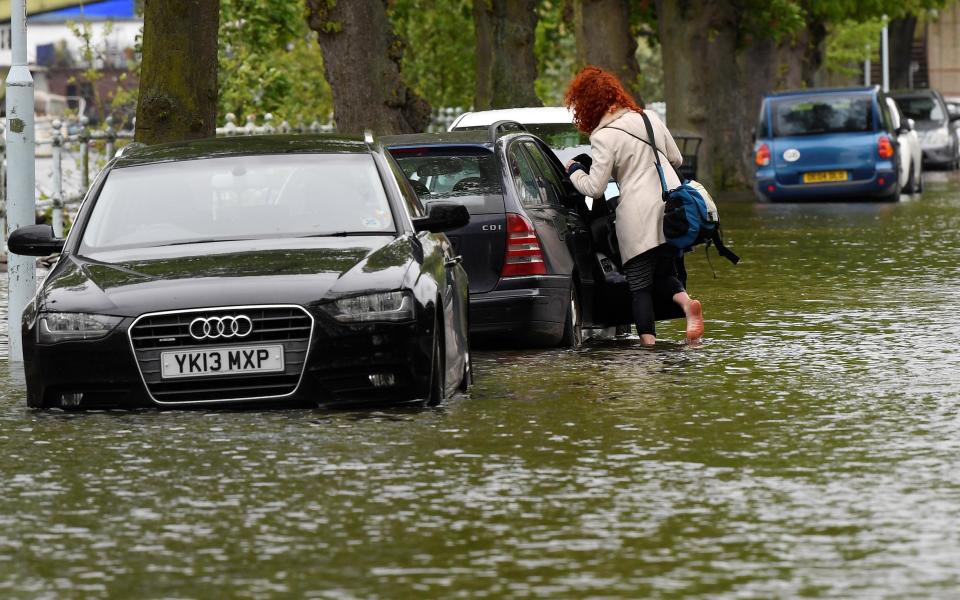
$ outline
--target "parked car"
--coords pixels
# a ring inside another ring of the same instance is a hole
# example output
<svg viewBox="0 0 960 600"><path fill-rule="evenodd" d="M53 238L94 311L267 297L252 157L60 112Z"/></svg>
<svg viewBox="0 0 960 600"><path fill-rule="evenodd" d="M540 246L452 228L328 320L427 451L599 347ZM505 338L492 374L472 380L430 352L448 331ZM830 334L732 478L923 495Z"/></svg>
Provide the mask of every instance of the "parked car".
<svg viewBox="0 0 960 600"><path fill-rule="evenodd" d="M837 200L863 198L897 202L900 194L899 162L896 134L884 94L876 87L790 91L769 94L763 99L757 127L754 154L756 169L756 191L763 198L771 200Z"/></svg>
<svg viewBox="0 0 960 600"><path fill-rule="evenodd" d="M915 129L915 122L911 119L904 116L895 100L887 96L886 101L892 124L897 137L899 165L900 169L899 176L902 192L910 194L923 192L923 156L921 144Z"/></svg>
<svg viewBox="0 0 960 600"><path fill-rule="evenodd" d="M383 139L427 207L438 201L456 201L467 207L472 217L468 226L448 233L452 242L463 257L470 280L471 333L481 340L493 340L499 343L576 346L582 341L584 327L607 327L630 323L630 295L622 276L617 272L606 218L612 209L605 203L597 203L590 209L565 177L562 164L548 146L517 122L494 122L489 128L445 133L387 137ZM663 318L673 318L667 306L657 312Z"/></svg>
<svg viewBox="0 0 960 600"><path fill-rule="evenodd" d="M345 404L423 400L433 404L470 383L466 273L443 230L463 228L470 217L461 205L439 202L425 210L394 160L376 142L318 136L257 136L138 147L112 160L94 182L66 240L54 239L51 227L39 224L18 229L8 238L10 251L25 255L61 255L24 314L22 332L29 407L155 406L170 407L276 403Z"/></svg>
<svg viewBox="0 0 960 600"><path fill-rule="evenodd" d="M960 137L954 124L960 120L960 113L950 113L943 97L938 91L930 89L918 90L895 91L890 94L897 102L905 116L914 120L920 138L926 165L943 168L954 169L960 167Z"/></svg>

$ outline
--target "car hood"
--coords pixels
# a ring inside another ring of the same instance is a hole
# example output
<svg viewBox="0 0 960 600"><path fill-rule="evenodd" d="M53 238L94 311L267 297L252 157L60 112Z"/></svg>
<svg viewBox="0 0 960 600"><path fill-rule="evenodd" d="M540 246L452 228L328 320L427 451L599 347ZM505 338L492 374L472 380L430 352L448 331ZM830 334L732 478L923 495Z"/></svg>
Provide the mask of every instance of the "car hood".
<svg viewBox="0 0 960 600"><path fill-rule="evenodd" d="M38 294L38 308L49 311L86 312L130 316L156 311L218 306L264 304L294 304L307 305L338 296L400 287L412 260L415 240L408 236L367 236L361 237L239 241L129 250L65 257L44 283Z"/></svg>

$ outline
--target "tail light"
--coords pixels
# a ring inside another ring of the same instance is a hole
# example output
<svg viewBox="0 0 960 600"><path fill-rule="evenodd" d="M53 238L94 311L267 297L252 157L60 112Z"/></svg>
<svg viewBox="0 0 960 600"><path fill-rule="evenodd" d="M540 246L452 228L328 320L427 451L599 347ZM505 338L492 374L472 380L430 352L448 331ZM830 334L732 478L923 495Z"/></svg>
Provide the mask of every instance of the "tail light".
<svg viewBox="0 0 960 600"><path fill-rule="evenodd" d="M507 235L505 257L501 275L505 277L536 275L541 275L546 273L542 249L534 228L531 222L523 215L512 213L507 213Z"/></svg>
<svg viewBox="0 0 960 600"><path fill-rule="evenodd" d="M878 154L880 158L885 159L891 159L894 155L894 148L890 140L887 136L880 136L878 143Z"/></svg>
<svg viewBox="0 0 960 600"><path fill-rule="evenodd" d="M771 156L770 147L766 144L761 144L757 150L755 156L755 162L757 166L767 166L770 164Z"/></svg>

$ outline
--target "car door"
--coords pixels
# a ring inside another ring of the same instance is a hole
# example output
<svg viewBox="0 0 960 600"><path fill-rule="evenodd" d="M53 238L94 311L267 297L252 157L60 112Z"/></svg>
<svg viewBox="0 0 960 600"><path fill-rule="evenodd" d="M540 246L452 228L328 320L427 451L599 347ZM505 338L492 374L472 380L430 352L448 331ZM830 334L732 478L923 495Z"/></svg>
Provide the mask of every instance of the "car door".
<svg viewBox="0 0 960 600"><path fill-rule="evenodd" d="M546 153L544 148L534 140L527 140L522 143L539 174L537 182L539 187L543 190L555 216L555 223L558 234L565 242L568 250L575 262L581 287L580 291L582 308L589 321L592 316L592 305L594 277L594 256L589 229L565 189L559 165L555 165Z"/></svg>
<svg viewBox="0 0 960 600"><path fill-rule="evenodd" d="M565 236L561 235L557 228L558 217L555 207L549 204L546 192L538 182L539 172L531 158L523 146L524 137L519 137L510 141L506 148L507 163L516 195L536 231L543 252L548 274L555 275L569 275L573 272L574 264L572 257L566 246Z"/></svg>

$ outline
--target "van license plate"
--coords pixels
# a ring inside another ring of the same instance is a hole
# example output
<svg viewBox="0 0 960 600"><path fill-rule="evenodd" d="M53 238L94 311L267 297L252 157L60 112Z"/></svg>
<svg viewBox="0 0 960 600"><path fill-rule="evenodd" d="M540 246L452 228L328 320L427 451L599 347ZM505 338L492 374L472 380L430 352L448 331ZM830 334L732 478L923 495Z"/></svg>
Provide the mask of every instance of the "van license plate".
<svg viewBox="0 0 960 600"><path fill-rule="evenodd" d="M805 173L803 176L803 181L805 184L812 183L835 182L844 181L848 180L848 171L825 171L823 172L815 172Z"/></svg>
<svg viewBox="0 0 960 600"><path fill-rule="evenodd" d="M241 346L161 352L162 378L183 378L205 376L279 372L285 371L283 345L270 345L268 346Z"/></svg>

